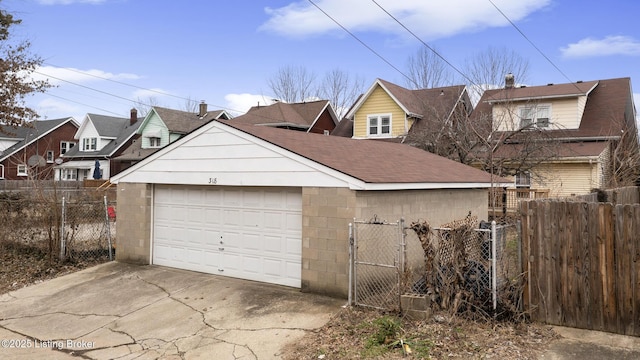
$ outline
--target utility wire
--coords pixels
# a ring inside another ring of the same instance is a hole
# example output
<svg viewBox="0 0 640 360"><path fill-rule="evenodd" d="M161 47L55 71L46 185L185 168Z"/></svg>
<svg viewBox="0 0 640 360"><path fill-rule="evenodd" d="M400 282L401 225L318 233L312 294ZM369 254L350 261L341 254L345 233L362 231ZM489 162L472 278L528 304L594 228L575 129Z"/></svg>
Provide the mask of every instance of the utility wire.
<svg viewBox="0 0 640 360"><path fill-rule="evenodd" d="M436 50L430 46L417 35L412 31L393 15L383 7L375 0L370 0L377 6L390 17L395 21L421 43L431 51L443 61L452 68L472 85L479 86L475 82L468 77L465 73L460 70L443 56ZM412 82L416 82L412 80Z"/></svg>
<svg viewBox="0 0 640 360"><path fill-rule="evenodd" d="M493 6L520 34L531 46L551 64L560 74L580 92L584 91L578 87L551 59L519 28L495 3L491 0L488 0Z"/></svg>
<svg viewBox="0 0 640 360"><path fill-rule="evenodd" d="M326 16L362 45L374 54L384 62L410 81L415 82L411 78L395 66L389 61L359 38L340 23L321 8L312 0L307 0Z"/></svg>
<svg viewBox="0 0 640 360"><path fill-rule="evenodd" d="M123 115L109 110L104 109L84 103L76 101L66 98L48 93L47 92L47 96L55 97L56 98L81 105L99 110L101 111L110 113L119 116Z"/></svg>

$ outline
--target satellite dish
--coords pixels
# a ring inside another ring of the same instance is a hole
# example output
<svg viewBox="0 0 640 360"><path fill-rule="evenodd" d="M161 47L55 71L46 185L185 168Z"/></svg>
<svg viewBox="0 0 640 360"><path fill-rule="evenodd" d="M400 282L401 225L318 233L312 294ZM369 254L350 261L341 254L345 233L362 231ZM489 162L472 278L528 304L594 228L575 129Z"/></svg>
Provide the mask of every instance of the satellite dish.
<svg viewBox="0 0 640 360"><path fill-rule="evenodd" d="M62 164L63 160L64 159L58 158L55 159L55 164L59 165Z"/></svg>
<svg viewBox="0 0 640 360"><path fill-rule="evenodd" d="M41 167L46 165L46 161L44 157L40 155L33 155L28 159L27 164L31 167L37 167L35 166Z"/></svg>

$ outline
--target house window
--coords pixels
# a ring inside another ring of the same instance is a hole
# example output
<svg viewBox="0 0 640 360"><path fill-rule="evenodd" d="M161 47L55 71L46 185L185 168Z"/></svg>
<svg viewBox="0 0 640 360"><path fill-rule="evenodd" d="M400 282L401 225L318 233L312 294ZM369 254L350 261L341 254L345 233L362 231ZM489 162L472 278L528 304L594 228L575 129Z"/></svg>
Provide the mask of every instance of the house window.
<svg viewBox="0 0 640 360"><path fill-rule="evenodd" d="M27 176L27 165L23 164L19 164L18 166L17 164L17 176Z"/></svg>
<svg viewBox="0 0 640 360"><path fill-rule="evenodd" d="M0 179L4 179L5 178L4 175L4 165L0 164Z"/></svg>
<svg viewBox="0 0 640 360"><path fill-rule="evenodd" d="M61 141L60 146L60 153L61 155L66 153L69 150L75 146L75 142Z"/></svg>
<svg viewBox="0 0 640 360"><path fill-rule="evenodd" d="M516 173L515 183L516 187L521 188L529 188L531 185L531 174L528 172L522 172L517 174Z"/></svg>
<svg viewBox="0 0 640 360"><path fill-rule="evenodd" d="M97 150L97 138L83 138L82 141L82 150L85 151L93 151Z"/></svg>
<svg viewBox="0 0 640 360"><path fill-rule="evenodd" d="M368 125L367 130L369 136L381 136L383 137L391 135L391 114L387 114L383 115L368 115Z"/></svg>
<svg viewBox="0 0 640 360"><path fill-rule="evenodd" d="M520 109L520 128L530 128L534 127L539 128L548 128L550 123L550 119L551 109L550 105L538 105L534 106L525 106Z"/></svg>
<svg viewBox="0 0 640 360"><path fill-rule="evenodd" d="M160 137L150 137L149 140L150 147L154 148L158 148L160 147L161 139Z"/></svg>
<svg viewBox="0 0 640 360"><path fill-rule="evenodd" d="M47 151L46 154L46 162L49 163L53 163L54 161L54 151Z"/></svg>
<svg viewBox="0 0 640 360"><path fill-rule="evenodd" d="M63 170L62 168L61 179L64 180L76 180L77 176L77 174L76 169L64 168Z"/></svg>

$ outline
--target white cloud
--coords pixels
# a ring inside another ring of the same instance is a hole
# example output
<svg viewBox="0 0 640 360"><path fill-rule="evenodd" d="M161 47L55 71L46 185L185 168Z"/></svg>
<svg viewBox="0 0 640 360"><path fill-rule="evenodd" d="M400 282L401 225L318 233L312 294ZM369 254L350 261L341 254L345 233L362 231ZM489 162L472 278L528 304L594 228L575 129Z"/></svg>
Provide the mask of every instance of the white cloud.
<svg viewBox="0 0 640 360"><path fill-rule="evenodd" d="M504 26L509 24L490 2L473 0L443 0L439 1L407 0L403 1L391 0L378 0L379 4L401 22L424 40L430 40L449 36L462 32L474 31L489 27ZM338 30L342 31L335 23L313 5L301 0L280 8L265 8L265 12L270 18L259 29L290 37L303 37L322 34ZM316 4L329 15L351 31L373 31L408 36L410 35L387 14L372 2L367 0L316 0ZM494 0L495 4L514 22L522 19L531 13L547 6L551 0Z"/></svg>
<svg viewBox="0 0 640 360"><path fill-rule="evenodd" d="M81 70L73 68L64 68L49 66L41 66L31 76L36 80L41 80L48 79L51 84L58 85L65 82L80 83L84 83L108 80L114 80L118 81L127 80L135 80L141 78L137 74L123 73L116 74L97 69Z"/></svg>
<svg viewBox="0 0 640 360"><path fill-rule="evenodd" d="M598 56L621 55L640 55L640 41L628 36L608 36L602 39L586 38L576 43L573 43L561 49L562 55L565 57L591 57Z"/></svg>
<svg viewBox="0 0 640 360"><path fill-rule="evenodd" d="M274 103L273 98L267 96L244 93L242 94L227 94L224 98L227 104L227 109L235 116L237 116L246 113L252 106L263 105L270 105Z"/></svg>

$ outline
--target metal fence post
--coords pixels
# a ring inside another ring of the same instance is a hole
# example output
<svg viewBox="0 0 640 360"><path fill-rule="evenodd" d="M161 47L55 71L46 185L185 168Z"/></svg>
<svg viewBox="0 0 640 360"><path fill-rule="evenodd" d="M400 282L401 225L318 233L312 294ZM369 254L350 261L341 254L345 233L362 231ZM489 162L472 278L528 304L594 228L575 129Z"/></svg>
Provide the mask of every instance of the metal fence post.
<svg viewBox="0 0 640 360"><path fill-rule="evenodd" d="M497 308L497 235L496 222L495 220L491 222L492 254L492 296L494 315Z"/></svg>
<svg viewBox="0 0 640 360"><path fill-rule="evenodd" d="M353 223L349 223L348 227L349 229L349 247L348 252L349 258L348 281L349 285L348 292L348 304L349 306L353 305L353 301L352 294L354 288L353 279L353 274L354 260L353 256L354 254L354 250Z"/></svg>
<svg viewBox="0 0 640 360"><path fill-rule="evenodd" d="M111 261L113 260L112 251L112 241L111 236L110 225L108 207L107 197L106 195L103 197L104 201L104 205L105 223L105 227L107 234L108 244L108 248L109 260Z"/></svg>
<svg viewBox="0 0 640 360"><path fill-rule="evenodd" d="M65 198L63 195L62 200L62 212L61 217L60 238L60 251L59 258L62 262L64 260L65 252L65 233L66 211L66 207Z"/></svg>
<svg viewBox="0 0 640 360"><path fill-rule="evenodd" d="M402 310L402 281L405 274L407 253L406 255L406 246L405 237L406 239L405 225L404 227L405 222L404 218L400 218L398 222L400 239L399 257L398 286L398 309Z"/></svg>

